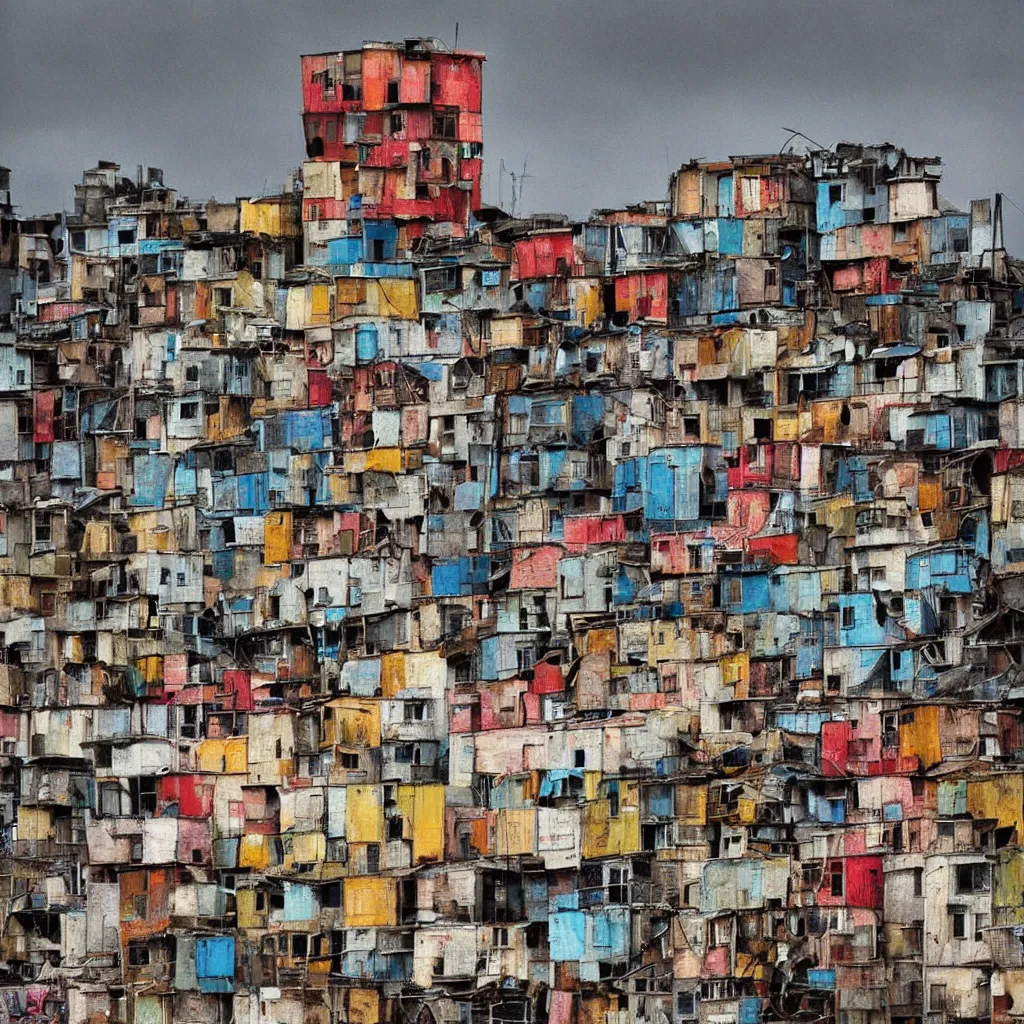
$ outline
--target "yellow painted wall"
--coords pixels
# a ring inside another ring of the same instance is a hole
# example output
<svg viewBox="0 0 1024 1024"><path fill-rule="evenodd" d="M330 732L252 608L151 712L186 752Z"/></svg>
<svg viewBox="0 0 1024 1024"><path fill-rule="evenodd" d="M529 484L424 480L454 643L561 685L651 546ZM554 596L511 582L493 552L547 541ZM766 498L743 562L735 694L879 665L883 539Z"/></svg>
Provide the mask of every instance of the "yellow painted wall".
<svg viewBox="0 0 1024 1024"><path fill-rule="evenodd" d="M240 204L240 230L244 233L264 234L274 237L301 237L301 215L299 204L295 202L280 202L243 199Z"/></svg>
<svg viewBox="0 0 1024 1024"><path fill-rule="evenodd" d="M1016 923L1024 923L1024 907L1022 897L1024 890L1024 850L1005 849L999 852L993 875L992 904L993 908L1000 908L999 918L1005 921L1012 921ZM1006 914L1009 907L1010 913Z"/></svg>
<svg viewBox="0 0 1024 1024"><path fill-rule="evenodd" d="M705 825L707 821L707 785L677 785L675 796L675 815L684 825Z"/></svg>
<svg viewBox="0 0 1024 1024"><path fill-rule="evenodd" d="M238 888L236 892L236 902L237 924L240 929L261 927L261 916L256 913L256 889Z"/></svg>
<svg viewBox="0 0 1024 1024"><path fill-rule="evenodd" d="M286 853L285 860L285 867L287 868L294 864L322 863L326 856L326 836L321 832L293 833L290 853Z"/></svg>
<svg viewBox="0 0 1024 1024"><path fill-rule="evenodd" d="M70 291L70 300L77 301L82 300L83 289L86 285L88 273L87 258L81 255L72 255L71 260Z"/></svg>
<svg viewBox="0 0 1024 1024"><path fill-rule="evenodd" d="M912 708L913 722L905 724L902 713L899 728L900 752L903 757L919 757L922 768L929 768L942 761L939 730L939 708L935 706L921 706Z"/></svg>
<svg viewBox="0 0 1024 1024"><path fill-rule="evenodd" d="M17 808L17 822L18 838L22 840L31 840L35 841L49 839L52 835L51 813L49 809L32 807L22 805Z"/></svg>
<svg viewBox="0 0 1024 1024"><path fill-rule="evenodd" d="M372 989L366 989L350 988L348 992L348 1024L378 1024L380 1017L379 993Z"/></svg>
<svg viewBox="0 0 1024 1024"><path fill-rule="evenodd" d="M337 744L349 746L379 747L381 742L380 703L374 700L354 698L340 698L330 702L327 706L331 708L332 718L325 727L324 742L328 745Z"/></svg>
<svg viewBox="0 0 1024 1024"><path fill-rule="evenodd" d="M967 809L974 819L995 819L999 828L1015 827L1018 831L1018 843L1024 834L1024 775L1017 773L1008 773L977 780L967 780Z"/></svg>
<svg viewBox="0 0 1024 1024"><path fill-rule="evenodd" d="M349 843L379 843L383 841L384 819L380 787L376 785L352 785L347 787L346 802L346 836Z"/></svg>
<svg viewBox="0 0 1024 1024"><path fill-rule="evenodd" d="M723 685L730 685L735 687L735 699L745 699L748 695L750 668L749 651L740 651L724 656L720 662Z"/></svg>
<svg viewBox="0 0 1024 1024"><path fill-rule="evenodd" d="M330 286L325 283L318 283L310 285L309 323L314 325L319 324L326 324L330 322Z"/></svg>
<svg viewBox="0 0 1024 1024"><path fill-rule="evenodd" d="M396 883L394 879L376 876L361 876L345 878L343 889L344 919L346 927L365 927L392 926L397 925L397 902Z"/></svg>
<svg viewBox="0 0 1024 1024"><path fill-rule="evenodd" d="M264 564L269 565L288 561L290 557L293 531L292 518L292 512L281 511L268 513L265 518L265 537Z"/></svg>
<svg viewBox="0 0 1024 1024"><path fill-rule="evenodd" d="M238 863L240 867L249 868L257 870L265 870L270 864L269 837L264 835L250 834L242 837L239 847Z"/></svg>
<svg viewBox="0 0 1024 1024"><path fill-rule="evenodd" d="M441 784L425 784L421 785L402 785L398 787L398 803L399 809L409 824L413 846L412 855L414 865L442 860L444 856L444 826L445 786Z"/></svg>
<svg viewBox="0 0 1024 1024"><path fill-rule="evenodd" d="M232 737L223 739L205 739L197 745L197 759L199 771L215 774L221 773L234 774L239 773L244 774L248 772L247 751L247 741L245 737Z"/></svg>
<svg viewBox="0 0 1024 1024"><path fill-rule="evenodd" d="M387 699L394 698L396 694L405 688L405 654L399 651L384 654L381 659L381 680L382 696Z"/></svg>
<svg viewBox="0 0 1024 1024"><path fill-rule="evenodd" d="M584 804L583 817L582 854L585 859L639 852L640 846L640 821L638 788L635 782L620 782L619 815L613 818L610 814L610 803L606 798Z"/></svg>
<svg viewBox="0 0 1024 1024"><path fill-rule="evenodd" d="M379 448L366 452L366 471L391 472L396 473L402 471L402 450L398 448Z"/></svg>
<svg viewBox="0 0 1024 1024"><path fill-rule="evenodd" d="M570 279L576 315L576 323L581 326L587 326L594 322L602 313L602 300L601 285L598 280L590 279L575 279Z"/></svg>
<svg viewBox="0 0 1024 1024"><path fill-rule="evenodd" d="M496 851L499 856L507 856L524 855L536 852L537 820L537 812L534 807L524 809L500 809L497 813L495 827L495 841Z"/></svg>
<svg viewBox="0 0 1024 1024"><path fill-rule="evenodd" d="M365 315L412 320L418 319L419 313L415 280L410 279L383 279L367 281L365 297Z"/></svg>

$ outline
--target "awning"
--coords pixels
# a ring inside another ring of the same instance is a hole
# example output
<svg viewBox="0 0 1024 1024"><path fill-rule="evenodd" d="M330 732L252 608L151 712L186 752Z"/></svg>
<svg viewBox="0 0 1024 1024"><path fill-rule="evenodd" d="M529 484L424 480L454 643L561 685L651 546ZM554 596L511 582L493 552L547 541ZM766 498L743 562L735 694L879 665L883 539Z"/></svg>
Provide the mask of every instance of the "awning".
<svg viewBox="0 0 1024 1024"><path fill-rule="evenodd" d="M904 359L918 354L921 350L919 346L904 344L898 344L896 345L876 348L866 357L869 359Z"/></svg>

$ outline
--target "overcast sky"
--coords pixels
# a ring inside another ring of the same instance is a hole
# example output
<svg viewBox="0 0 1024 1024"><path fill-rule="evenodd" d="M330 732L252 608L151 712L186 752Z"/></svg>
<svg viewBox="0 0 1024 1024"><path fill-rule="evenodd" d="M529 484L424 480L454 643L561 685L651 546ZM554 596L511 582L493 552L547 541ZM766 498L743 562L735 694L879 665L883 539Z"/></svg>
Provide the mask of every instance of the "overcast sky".
<svg viewBox="0 0 1024 1024"><path fill-rule="evenodd" d="M583 216L592 208L665 197L668 170L688 158L777 151L794 127L826 146L838 141L892 141L918 154L943 156L944 196L956 203L1002 190L1024 209L1024 151L1020 123L1024 86L1019 44L1024 35L1024 4L1017 0L703 0L437 0L301 0L0 0L0 23L5 45L0 67L0 163L12 167L14 201L22 214L70 207L73 182L100 158L118 160L132 175L138 162L164 168L167 182L194 199L252 194L279 185L303 157L299 54L357 47L363 40L436 35L452 45L458 20L460 46L484 50L485 200L497 203L500 160L518 173L528 158L524 208ZM1005 221L1010 246L1024 255L1024 216L1007 203Z"/></svg>

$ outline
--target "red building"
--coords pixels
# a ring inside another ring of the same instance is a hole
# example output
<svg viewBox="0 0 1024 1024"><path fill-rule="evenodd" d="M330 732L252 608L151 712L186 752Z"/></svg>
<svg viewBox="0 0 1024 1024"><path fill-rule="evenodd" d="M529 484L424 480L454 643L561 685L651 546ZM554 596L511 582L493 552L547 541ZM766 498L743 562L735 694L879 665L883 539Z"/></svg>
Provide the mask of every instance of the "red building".
<svg viewBox="0 0 1024 1024"><path fill-rule="evenodd" d="M423 234L423 222L450 222L456 235L467 233L472 211L480 206L480 180L482 168L482 74L484 54L467 50L449 51L436 39L410 39L403 42L368 42L359 50L302 56L303 118L308 159L341 163L345 190L359 196L358 208L364 220L407 220L410 239ZM314 202L316 216L323 217L323 205ZM356 183L352 183L352 170L357 169Z"/></svg>

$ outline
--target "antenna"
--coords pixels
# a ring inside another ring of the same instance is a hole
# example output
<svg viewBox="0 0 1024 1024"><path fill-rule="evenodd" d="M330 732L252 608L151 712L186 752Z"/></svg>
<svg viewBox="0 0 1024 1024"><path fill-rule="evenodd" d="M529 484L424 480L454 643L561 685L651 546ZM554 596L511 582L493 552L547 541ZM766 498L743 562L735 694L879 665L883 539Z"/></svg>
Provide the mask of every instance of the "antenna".
<svg viewBox="0 0 1024 1024"><path fill-rule="evenodd" d="M783 131L791 133L790 137L786 141L780 149L780 156L784 153L785 147L791 143L794 138L800 137L816 146L821 150L826 150L827 148L799 130L784 126L781 127Z"/></svg>
<svg viewBox="0 0 1024 1024"><path fill-rule="evenodd" d="M459 27L459 22L456 20L455 27L454 50L457 51L458 49Z"/></svg>
<svg viewBox="0 0 1024 1024"><path fill-rule="evenodd" d="M534 177L527 173L528 159L530 154L529 150L524 158L522 170L518 176L514 171L510 171L506 169L502 159L500 170L502 174L508 174L511 180L511 187L512 193L510 215L514 217L517 204L521 204L524 185L523 184L526 179ZM499 174L499 206L500 204L500 183L501 179Z"/></svg>

